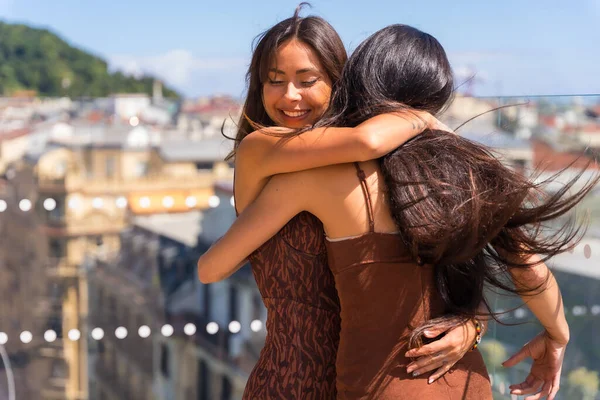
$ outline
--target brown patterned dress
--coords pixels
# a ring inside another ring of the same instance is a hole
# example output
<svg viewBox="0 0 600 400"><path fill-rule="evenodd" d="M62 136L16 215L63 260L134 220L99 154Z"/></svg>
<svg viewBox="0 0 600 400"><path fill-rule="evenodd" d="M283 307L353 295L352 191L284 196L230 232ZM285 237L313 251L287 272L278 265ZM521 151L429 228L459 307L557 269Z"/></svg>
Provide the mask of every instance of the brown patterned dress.
<svg viewBox="0 0 600 400"><path fill-rule="evenodd" d="M244 399L326 400L336 398L336 378L335 361L339 342L340 320L340 307L332 273L328 267L322 223L310 213L304 212L295 217L280 231L249 257L253 273L267 310L267 337L259 359L250 376L244 392Z"/></svg>

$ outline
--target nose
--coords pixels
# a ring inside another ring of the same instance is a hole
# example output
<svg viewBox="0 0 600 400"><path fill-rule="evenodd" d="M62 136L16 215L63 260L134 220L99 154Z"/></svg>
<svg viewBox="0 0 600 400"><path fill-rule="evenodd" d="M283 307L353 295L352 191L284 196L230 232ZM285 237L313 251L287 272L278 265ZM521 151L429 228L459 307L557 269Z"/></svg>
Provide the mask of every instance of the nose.
<svg viewBox="0 0 600 400"><path fill-rule="evenodd" d="M286 91L284 97L289 100L292 101L297 101L301 100L301 96L300 91L294 84L294 83L290 82L286 87Z"/></svg>

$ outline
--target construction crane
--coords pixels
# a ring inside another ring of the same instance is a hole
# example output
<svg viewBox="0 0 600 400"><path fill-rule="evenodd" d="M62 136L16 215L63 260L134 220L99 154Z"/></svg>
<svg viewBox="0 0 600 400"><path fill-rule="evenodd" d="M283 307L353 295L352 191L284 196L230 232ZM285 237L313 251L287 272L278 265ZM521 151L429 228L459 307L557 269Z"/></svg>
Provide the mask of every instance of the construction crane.
<svg viewBox="0 0 600 400"><path fill-rule="evenodd" d="M464 96L469 97L473 97L474 93L474 89L476 85L485 81L483 77L478 74L476 68L472 65L468 65L470 66L463 67L456 70L455 74L458 85L456 89L463 93Z"/></svg>

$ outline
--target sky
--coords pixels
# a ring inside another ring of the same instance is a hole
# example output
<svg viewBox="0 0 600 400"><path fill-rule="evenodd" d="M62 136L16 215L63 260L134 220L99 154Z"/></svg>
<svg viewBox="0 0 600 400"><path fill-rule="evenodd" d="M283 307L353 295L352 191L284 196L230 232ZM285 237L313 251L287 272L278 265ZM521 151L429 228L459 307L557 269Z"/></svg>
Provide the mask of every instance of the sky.
<svg viewBox="0 0 600 400"><path fill-rule="evenodd" d="M369 35L389 24L400 23L411 25L435 36L446 49L459 83L474 75L473 93L482 96L600 94L600 0L501 0L441 0L397 1L313 0L304 13L318 15L328 20L339 33L350 52ZM279 21L292 15L299 0L214 1L206 0L104 0L100 1L62 0L0 0L0 19L10 23L18 22L49 29L71 43L107 60L111 69L136 74L145 72L155 74L189 97L217 94L228 94L238 97L244 96L245 74L249 62L253 38Z"/></svg>

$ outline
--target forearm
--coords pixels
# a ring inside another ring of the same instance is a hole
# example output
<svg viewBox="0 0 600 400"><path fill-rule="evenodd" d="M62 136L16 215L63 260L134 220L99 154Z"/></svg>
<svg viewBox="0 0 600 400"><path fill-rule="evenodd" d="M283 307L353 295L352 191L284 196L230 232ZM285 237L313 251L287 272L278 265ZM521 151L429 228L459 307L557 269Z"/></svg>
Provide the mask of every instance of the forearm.
<svg viewBox="0 0 600 400"><path fill-rule="evenodd" d="M297 174L293 179L287 176L282 175L272 178L255 201L247 207L239 216L223 237L219 240L204 254L200 257L197 264L199 279L204 283L209 283L225 279L239 269L249 255L266 242L282 228L286 223L303 209L305 196L309 189L304 185L305 179Z"/></svg>
<svg viewBox="0 0 600 400"><path fill-rule="evenodd" d="M362 159L353 161L366 161L382 157L399 147L425 130L431 117L430 115L406 113L382 114L372 118L358 125L354 133L357 137L357 141L362 144Z"/></svg>
<svg viewBox="0 0 600 400"><path fill-rule="evenodd" d="M329 127L325 128L316 128L295 136L282 138L266 135L260 132L253 132L251 139L257 139L254 153L254 157L260 155L256 166L265 177L317 168L329 165L347 163L357 161L364 157L366 141L364 129L343 127Z"/></svg>
<svg viewBox="0 0 600 400"><path fill-rule="evenodd" d="M232 252L227 247L228 239L224 242L220 239L211 246L199 259L197 263L198 276L200 281L206 284L220 281L226 279L242 267L246 261L246 258L250 253L245 256Z"/></svg>
<svg viewBox="0 0 600 400"><path fill-rule="evenodd" d="M211 283L225 279L238 270L245 262L248 256L270 238L277 230L264 231L261 227L261 222L268 211L261 207L261 204L252 204L239 216L224 236L212 245L199 259L197 265L199 279L204 283Z"/></svg>
<svg viewBox="0 0 600 400"><path fill-rule="evenodd" d="M265 178L277 174L299 171L332 165L375 159L381 157L400 146L423 131L431 117L422 113L416 114L406 112L383 114L372 118L353 128L331 127L314 129L292 137L273 136L261 131L253 132L242 141L238 150L239 159L246 160L244 167L253 169L257 175Z"/></svg>
<svg viewBox="0 0 600 400"><path fill-rule="evenodd" d="M569 328L565 316L562 298L557 281L544 263L540 263L531 267L523 269L513 269L511 272L516 288L522 290L521 297L528 307L540 322L551 337L556 341L560 343L567 343L569 339ZM539 262L539 257L535 257L532 261Z"/></svg>

